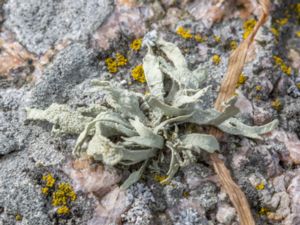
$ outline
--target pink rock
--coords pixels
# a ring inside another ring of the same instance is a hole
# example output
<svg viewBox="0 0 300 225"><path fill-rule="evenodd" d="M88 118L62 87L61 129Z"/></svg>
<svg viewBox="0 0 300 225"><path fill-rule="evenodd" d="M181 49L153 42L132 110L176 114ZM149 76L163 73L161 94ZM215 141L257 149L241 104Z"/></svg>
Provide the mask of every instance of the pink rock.
<svg viewBox="0 0 300 225"><path fill-rule="evenodd" d="M293 163L297 165L299 165L300 163L300 141L297 136L297 135L293 133L289 133L284 131L279 131L273 131L271 137L276 139L284 143L289 152L289 156Z"/></svg>
<svg viewBox="0 0 300 225"><path fill-rule="evenodd" d="M121 177L118 175L116 170L112 168L108 168L104 166L99 164L92 166L90 160L84 159L79 159L81 160L76 160L67 164L64 168L64 172L69 175L69 176L74 182L75 190L79 190L83 191L87 193L93 193L100 197L104 195L110 191L115 188L116 184L120 181Z"/></svg>

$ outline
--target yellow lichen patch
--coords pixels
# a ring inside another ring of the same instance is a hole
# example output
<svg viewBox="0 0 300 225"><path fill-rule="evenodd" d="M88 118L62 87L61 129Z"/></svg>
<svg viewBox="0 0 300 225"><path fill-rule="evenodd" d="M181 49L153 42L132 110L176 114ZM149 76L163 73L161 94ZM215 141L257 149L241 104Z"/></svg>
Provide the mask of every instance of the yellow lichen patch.
<svg viewBox="0 0 300 225"><path fill-rule="evenodd" d="M144 83L146 82L143 66L141 65L140 65L136 66L136 67L132 69L131 74L134 80L135 80L139 82Z"/></svg>
<svg viewBox="0 0 300 225"><path fill-rule="evenodd" d="M296 36L300 38L300 31L297 31L296 34Z"/></svg>
<svg viewBox="0 0 300 225"><path fill-rule="evenodd" d="M189 39L193 38L193 36L190 32L190 30L183 28L185 27L180 26L180 28L179 26L176 32L178 35L185 39Z"/></svg>
<svg viewBox="0 0 300 225"><path fill-rule="evenodd" d="M221 42L221 37L216 35L213 36L213 37L216 42L219 43Z"/></svg>
<svg viewBox="0 0 300 225"><path fill-rule="evenodd" d="M216 54L212 56L212 62L216 65L218 65L220 63L221 59L222 58L218 55Z"/></svg>
<svg viewBox="0 0 300 225"><path fill-rule="evenodd" d="M243 39L245 39L250 35L253 30L255 26L257 21L254 19L248 19L250 20L246 20L243 24L244 33L243 34Z"/></svg>
<svg viewBox="0 0 300 225"><path fill-rule="evenodd" d="M135 51L139 51L142 45L142 38L137 39L133 40L134 41L130 44L130 48Z"/></svg>
<svg viewBox="0 0 300 225"><path fill-rule="evenodd" d="M237 48L238 44L235 40L231 40L233 41L230 41L230 48L231 50L235 50Z"/></svg>
<svg viewBox="0 0 300 225"><path fill-rule="evenodd" d="M58 208L57 211L58 214L63 215L69 214L70 210L67 206L62 206Z"/></svg>
<svg viewBox="0 0 300 225"><path fill-rule="evenodd" d="M273 58L275 62L275 64L279 66L281 68L282 72L283 72L289 76L291 75L292 71L291 67L287 66L282 59L278 56L273 56Z"/></svg>
<svg viewBox="0 0 300 225"><path fill-rule="evenodd" d="M122 67L120 66L125 66L126 65L128 61L125 56L119 53L116 53L116 58L117 66Z"/></svg>
<svg viewBox="0 0 300 225"><path fill-rule="evenodd" d="M127 65L128 60L127 60L125 56L119 53L116 53L116 55L115 59L110 57L105 60L106 65L109 72L112 73L117 73L118 71L118 67L121 67Z"/></svg>
<svg viewBox="0 0 300 225"><path fill-rule="evenodd" d="M288 23L288 18L280 18L282 19L277 19L276 22L279 26L283 26Z"/></svg>
<svg viewBox="0 0 300 225"><path fill-rule="evenodd" d="M296 83L296 87L300 90L300 82L298 83Z"/></svg>
<svg viewBox="0 0 300 225"><path fill-rule="evenodd" d="M256 190L261 190L265 189L265 187L264 183L260 182L262 183L260 183L257 185L256 186Z"/></svg>
<svg viewBox="0 0 300 225"><path fill-rule="evenodd" d="M194 35L194 38L196 41L201 43L204 42L204 38L199 34L195 34L197 35Z"/></svg>
<svg viewBox="0 0 300 225"><path fill-rule="evenodd" d="M15 220L17 221L21 221L23 219L22 215L18 214L15 216Z"/></svg>
<svg viewBox="0 0 300 225"><path fill-rule="evenodd" d="M49 188L47 187L43 187L42 189L41 187L41 191L44 195L48 195L49 191Z"/></svg>
<svg viewBox="0 0 300 225"><path fill-rule="evenodd" d="M279 37L279 30L274 27L273 26L270 30L275 37Z"/></svg>
<svg viewBox="0 0 300 225"><path fill-rule="evenodd" d="M118 66L116 60L115 60L112 58L107 58L105 61L107 68L110 73L116 73L118 70Z"/></svg>
<svg viewBox="0 0 300 225"><path fill-rule="evenodd" d="M183 197L186 198L187 198L191 195L190 194L188 191L184 191L183 193Z"/></svg>
<svg viewBox="0 0 300 225"><path fill-rule="evenodd" d="M245 83L247 79L247 77L242 73L241 75L240 73L239 79L237 84L237 88L244 84L245 84Z"/></svg>
<svg viewBox="0 0 300 225"><path fill-rule="evenodd" d="M273 108L277 111L280 111L282 108L282 103L280 99L278 98L274 100L273 100L271 104L272 108Z"/></svg>
<svg viewBox="0 0 300 225"><path fill-rule="evenodd" d="M75 201L77 197L76 194L73 189L71 185L67 183L61 183L60 185L59 183L58 189L53 193L52 198L52 205L55 206L65 206L70 201Z"/></svg>
<svg viewBox="0 0 300 225"><path fill-rule="evenodd" d="M264 207L260 208L260 209L258 213L260 215L264 216L268 214L270 212L267 208Z"/></svg>
<svg viewBox="0 0 300 225"><path fill-rule="evenodd" d="M164 182L167 178L168 177L164 175L160 175L156 174L154 177L154 180L160 183L165 185L169 185L171 182L170 181Z"/></svg>
<svg viewBox="0 0 300 225"><path fill-rule="evenodd" d="M262 90L262 86L260 85L256 85L255 89L257 90L255 91L261 91Z"/></svg>
<svg viewBox="0 0 300 225"><path fill-rule="evenodd" d="M53 187L56 181L54 177L53 178L52 174L46 174L48 175L43 175L42 180L45 182L45 186L51 188Z"/></svg>

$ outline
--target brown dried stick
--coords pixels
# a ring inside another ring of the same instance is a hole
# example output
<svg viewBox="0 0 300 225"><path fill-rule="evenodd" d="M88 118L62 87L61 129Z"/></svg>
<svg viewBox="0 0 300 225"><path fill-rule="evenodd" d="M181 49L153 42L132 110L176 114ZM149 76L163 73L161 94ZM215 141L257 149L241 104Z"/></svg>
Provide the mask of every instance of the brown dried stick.
<svg viewBox="0 0 300 225"><path fill-rule="evenodd" d="M239 76L242 72L249 47L253 41L256 34L258 30L265 22L269 14L269 10L270 4L269 0L259 0L262 9L262 13L252 32L247 39L242 42L239 46L231 55L229 59L228 68L224 79L221 85L219 94L217 99L215 103L215 108L219 111L223 111L223 107L222 103L228 100L234 95ZM246 197L242 191L239 187L233 180L231 176L230 172L226 167L224 163L219 157L217 153L211 154L211 159L213 163L214 168L219 177L221 183L227 193L235 208L238 214L241 225L256 225L254 220ZM211 133L217 137L223 136L219 130L213 129L212 128Z"/></svg>

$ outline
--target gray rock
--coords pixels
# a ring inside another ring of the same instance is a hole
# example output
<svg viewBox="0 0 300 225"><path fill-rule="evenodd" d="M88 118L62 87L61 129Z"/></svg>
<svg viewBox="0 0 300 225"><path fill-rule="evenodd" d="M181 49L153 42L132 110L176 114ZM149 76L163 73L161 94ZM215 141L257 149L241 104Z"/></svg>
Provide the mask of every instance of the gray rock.
<svg viewBox="0 0 300 225"><path fill-rule="evenodd" d="M60 52L57 56L53 62L46 70L44 74L43 80L38 83L33 91L32 101L34 106L39 106L44 107L49 106L52 102L60 103L64 103L69 100L71 94L71 90L85 79L99 75L99 71L96 62L96 58L93 51L87 50L83 45L79 44L73 44Z"/></svg>
<svg viewBox="0 0 300 225"><path fill-rule="evenodd" d="M90 34L98 28L113 9L112 1L108 0L82 0L78 1L66 0L61 1L43 0L30 0L26 1L18 0L9 0L4 6L6 21L5 26L15 32L19 41L26 46L28 50L37 54L45 53L50 47L59 41L67 38L75 40L86 39L89 34Z"/></svg>

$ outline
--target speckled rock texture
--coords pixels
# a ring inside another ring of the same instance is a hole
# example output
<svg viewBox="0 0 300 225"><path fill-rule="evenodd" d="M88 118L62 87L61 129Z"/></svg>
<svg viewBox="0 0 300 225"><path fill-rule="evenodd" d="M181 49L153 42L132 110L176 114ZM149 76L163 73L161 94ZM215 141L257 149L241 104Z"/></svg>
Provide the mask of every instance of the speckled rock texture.
<svg viewBox="0 0 300 225"><path fill-rule="evenodd" d="M11 0L4 5L5 16L6 16L5 26L15 32L18 40L27 47L28 50L37 54L41 54L44 53L57 42L67 38L78 40L85 39L98 28L113 9L112 1L106 0L84 0L76 1L66 0L62 1L42 0L31 0L27 1Z"/></svg>
<svg viewBox="0 0 300 225"><path fill-rule="evenodd" d="M133 79L130 72L134 67L141 64L146 51L145 47L135 50L129 46L137 38L142 38L149 31L155 29L165 39L176 44L184 54L191 69L201 66L209 72L205 85L212 85L211 94L204 99L205 107L211 107L216 99L222 79L225 74L230 53L243 39L246 21L256 18L259 14L257 6L251 0L226 1L218 8L218 1L184 1L88 0L71 1L33 0L0 0L0 59L7 59L12 65L0 63L0 225L197 225L239 225L237 214L228 197L221 186L207 154L200 154L195 163L180 170L170 182L163 185L159 183L166 175L169 166L157 161L157 165L149 165L141 180L123 193L117 188L136 167L109 167L93 161L76 161L72 153L77 135L56 136L51 133L52 124L26 120L26 107L44 109L53 103L67 104L73 109L104 103L105 94L101 92L90 92L92 78L101 79L141 93L148 93L146 85ZM234 179L246 195L257 225L296 225L300 224L300 81L299 77L300 67L300 5L298 1L278 1L272 1L271 13L267 22L258 33L256 40L249 52L241 81L238 85L239 98L237 104L241 111L242 120L249 125L260 125L279 118L280 124L276 130L266 135L264 140L251 140L234 136L226 136L220 140L223 158ZM54 193L61 183L69 183L74 189L77 198L67 203L68 213L59 213L59 206L53 204ZM116 57L117 52L124 55L128 64L118 68L116 73L109 73L105 60ZM56 183L46 190L43 176L51 174ZM194 38L185 38L176 31L183 26ZM166 151L164 155L168 161L171 155Z"/></svg>

